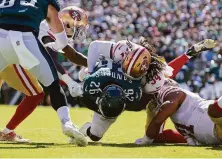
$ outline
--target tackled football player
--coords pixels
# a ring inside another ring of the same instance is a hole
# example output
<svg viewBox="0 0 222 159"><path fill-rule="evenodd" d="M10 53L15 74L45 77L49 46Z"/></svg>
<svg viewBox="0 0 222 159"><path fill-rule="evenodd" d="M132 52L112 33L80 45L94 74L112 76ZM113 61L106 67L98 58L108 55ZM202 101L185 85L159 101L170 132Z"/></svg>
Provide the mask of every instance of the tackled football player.
<svg viewBox="0 0 222 159"><path fill-rule="evenodd" d="M137 111L137 107L136 103L141 99L142 91L140 85L140 80L133 80L125 75L122 71L121 64L113 61L113 60L102 57L100 61L96 66L90 75L86 76L83 83L83 101L87 107L95 112L94 114L92 123L87 123L79 130L84 134L90 137L93 141L97 141L101 139L110 126L114 123L117 118L124 110L129 111ZM131 72L136 73L130 75L136 75L135 78L140 79L144 76L144 72L146 72L149 66L150 60L150 52L143 47L138 45L136 51L140 53L137 57L137 61L134 60L133 65L135 64L135 67L132 67ZM129 58L123 60L123 64L125 63L129 63L133 57L134 52L129 47L127 54ZM127 45L124 40L124 45ZM80 74L81 77L81 71Z"/></svg>
<svg viewBox="0 0 222 159"><path fill-rule="evenodd" d="M79 130L86 135L88 135L93 141L97 141L100 140L105 133L113 122L114 122L116 118L112 119L109 119L109 117L105 117L99 114L102 112L98 112L94 114L94 115L92 123L87 123ZM176 59L170 63L173 66L177 66L177 70L179 70L179 67L183 67L181 66L186 63L189 58L199 55L200 52L203 51L203 48L199 49L201 44L204 42L200 42L202 43L195 44L195 49L197 49L198 50L194 50L194 46L190 48L187 52ZM183 137L178 133L174 131L165 131L165 135L172 136L177 139L172 139L172 138L165 142L185 142ZM138 111L142 110L146 108L146 100L144 103L144 100L140 100L141 104L134 104L133 102L128 110L133 111ZM155 59L158 59L158 55L157 57L153 52L152 54L153 49L151 46L147 46L149 45L146 40L141 41L141 43L145 48L151 52L151 55L155 56L152 62L155 63ZM91 87L97 87L92 90L93 93L97 92L102 92L101 89L98 89L100 85L96 84L96 86L94 86L94 82L92 85L91 83ZM158 138L162 138L162 135L156 137L156 142L163 142L163 141ZM91 106L93 107L94 105L94 112L97 108L98 111L98 105L95 104ZM107 67L107 65L111 66L113 66L108 64L108 62L103 62L103 65L106 65L105 67ZM175 73L170 75L172 76L176 76L174 75L178 72L174 71L172 72ZM102 105L106 108L107 104ZM109 113L109 110L107 110L106 113ZM163 62L163 64L165 68L165 64ZM126 107L129 106L126 103ZM176 65L179 63L179 66ZM81 77L81 73L80 71L80 75ZM88 95L90 96L89 92ZM147 98L147 96L144 97ZM180 64L183 63L182 65ZM176 137L174 136L177 135Z"/></svg>

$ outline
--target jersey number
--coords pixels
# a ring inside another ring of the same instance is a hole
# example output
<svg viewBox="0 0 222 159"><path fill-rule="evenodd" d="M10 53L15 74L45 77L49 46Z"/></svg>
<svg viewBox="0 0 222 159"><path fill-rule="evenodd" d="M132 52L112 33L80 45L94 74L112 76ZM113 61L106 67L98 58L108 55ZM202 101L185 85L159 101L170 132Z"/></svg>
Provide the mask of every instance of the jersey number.
<svg viewBox="0 0 222 159"><path fill-rule="evenodd" d="M1 4L0 3L0 8L5 8L12 7L15 3L16 0L3 0ZM32 0L29 2L28 2L25 0L21 0L20 3L20 5L27 6L31 6L35 7L35 5L37 2L37 0Z"/></svg>
<svg viewBox="0 0 222 159"><path fill-rule="evenodd" d="M180 133L184 136L188 136L194 138L195 138L194 135L194 126L192 125L188 126L176 123L175 124L176 128L178 131Z"/></svg>
<svg viewBox="0 0 222 159"><path fill-rule="evenodd" d="M159 75L155 75L152 81L151 82L152 85L156 84L156 82L161 80L160 76Z"/></svg>

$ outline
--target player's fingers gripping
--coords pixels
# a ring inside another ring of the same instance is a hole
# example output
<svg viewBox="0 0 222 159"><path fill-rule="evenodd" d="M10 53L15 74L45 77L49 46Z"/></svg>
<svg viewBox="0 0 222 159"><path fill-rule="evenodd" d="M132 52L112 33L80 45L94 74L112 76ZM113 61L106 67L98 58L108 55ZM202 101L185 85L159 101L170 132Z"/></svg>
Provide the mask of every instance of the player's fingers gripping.
<svg viewBox="0 0 222 159"><path fill-rule="evenodd" d="M79 80L82 81L83 81L86 76L87 76L88 72L88 68L83 67L80 71L79 74Z"/></svg>
<svg viewBox="0 0 222 159"><path fill-rule="evenodd" d="M74 80L70 85L69 90L72 97L81 97L83 94L82 86L76 82Z"/></svg>
<svg viewBox="0 0 222 159"><path fill-rule="evenodd" d="M139 145L142 143L143 138L140 138L136 139L137 140L133 143Z"/></svg>

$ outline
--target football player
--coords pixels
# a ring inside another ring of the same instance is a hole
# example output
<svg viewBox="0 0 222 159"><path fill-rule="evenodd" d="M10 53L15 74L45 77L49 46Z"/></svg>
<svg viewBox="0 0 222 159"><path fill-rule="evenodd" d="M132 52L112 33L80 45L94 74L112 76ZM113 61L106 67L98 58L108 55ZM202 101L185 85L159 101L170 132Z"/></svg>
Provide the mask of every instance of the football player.
<svg viewBox="0 0 222 159"><path fill-rule="evenodd" d="M176 128L184 137L189 145L212 144L221 144L221 123L222 111L220 102L221 102L222 97L216 101L211 101L203 99L197 95L189 91L183 89L178 86L176 82L166 78L163 72L164 68L160 67L155 64L152 69L146 76L148 76L150 81L148 81L144 87L144 96L149 97L148 110L153 114L153 118L147 122L147 126L146 133L143 138L137 139L135 143L140 145L147 144L151 144L158 135L162 125L169 116L174 124ZM207 50L215 47L214 41L210 40L205 40L202 42L197 44L193 52L198 52L203 50Z"/></svg>
<svg viewBox="0 0 222 159"><path fill-rule="evenodd" d="M48 24L46 20L43 20L40 25L40 30L38 38L45 48L47 49L51 56L55 64L60 76L60 79L68 86L70 93L73 97L77 96L77 94L79 90L77 90L76 82L72 80L72 78L65 72L67 72L56 59L56 54L61 53L66 57L72 62L75 64L87 67L87 59L83 54L76 51L70 44L65 47L65 48L61 50L59 50L58 46L57 48L56 39ZM83 42L86 38L86 34L88 26L88 17L83 9L80 8L75 6L70 6L63 9L59 12L59 15L64 25L65 30L66 30L67 37L69 38L69 43L73 42L78 43Z"/></svg>
<svg viewBox="0 0 222 159"><path fill-rule="evenodd" d="M4 141L25 142L29 142L29 140L21 137L21 136L16 134L14 131L17 126L26 118L31 114L44 97L44 93L42 88L41 86L35 77L28 71L23 68L19 65L11 65L6 68L0 73L0 79L2 84L3 81L5 82L13 88L22 92L25 96L21 103L18 106L15 113L7 124L5 128L1 133L0 131L0 141Z"/></svg>
<svg viewBox="0 0 222 159"><path fill-rule="evenodd" d="M122 72L118 70L119 66L111 61L101 61L99 65L101 68L96 71L89 76L85 77L83 85L83 95L82 100L87 107L95 112L93 118L92 124L90 123L86 123L81 130L85 135L90 137L93 141L97 141L101 139L103 135L117 118L124 110L133 111L137 111L136 103L141 99L142 91L140 85L140 81L136 80L132 80L126 77ZM107 67L107 65L112 66L112 68Z"/></svg>
<svg viewBox="0 0 222 159"><path fill-rule="evenodd" d="M55 43L58 49L62 50L68 45L68 41L66 33L64 29L63 24L58 15L59 7L57 1L51 0L46 2L40 1L35 1L31 0L30 2L18 1L11 0L6 2L2 2L0 6L1 10L0 21L0 71L2 72L8 66L12 64L17 64L21 66L29 71L45 86L51 97L51 102L53 107L57 112L62 124L62 129L64 134L68 136L72 137L81 145L86 145L87 141L83 135L77 130L70 119L69 110L67 105L66 98L60 87L57 72L53 63L50 57L40 43L37 37L39 30L40 22L44 19L46 19L56 39Z"/></svg>
<svg viewBox="0 0 222 159"><path fill-rule="evenodd" d="M19 105L15 113L9 122L6 127L0 134L0 141L4 141L27 142L30 140L25 139L18 135L13 131L25 118L33 112L37 105L41 102L44 95L42 88L39 84L36 78L35 78L26 70L19 65L10 65L0 73L0 77L13 88L20 91L26 95L22 102ZM78 34L71 31L68 29L74 30L78 30L83 27L87 28L87 16L83 10L74 6L65 8L59 12L62 20L66 27L67 36L72 38L73 40L77 39L82 40L86 37L84 33ZM69 45L64 48L64 55L74 63L81 65L86 66L87 62L86 57L82 55ZM72 96L76 96L77 89L76 84L65 72L61 65L57 61L56 59L52 59L56 65L57 69L63 75L59 77L69 86L70 93ZM40 25L39 40L43 44L55 37L53 35L45 19ZM80 16L80 20L78 19L74 26L72 20L76 18L71 17L68 11L73 12L78 12ZM67 24L62 16L69 20L71 27L67 28ZM48 51L52 51L48 47L47 48ZM54 51L53 54L57 54ZM52 41L55 42L55 40ZM82 32L84 31L79 31Z"/></svg>
<svg viewBox="0 0 222 159"><path fill-rule="evenodd" d="M111 125L112 124L114 123L116 118L112 119L110 119L102 115L98 112L94 114L94 115L92 123L86 122L88 123L84 124L80 130L82 133L91 138L91 140L96 141L100 140L105 133ZM171 77L174 77L179 70L179 67L181 67L187 62L189 58L199 55L201 51L205 50L212 48L212 46L207 48L203 47L202 42L194 45L196 47L191 47L187 52L176 59L169 64L174 67L175 67L175 69L171 75ZM164 131L163 130L159 132L161 132L162 133L157 136L156 135L155 142L161 143L159 142L178 143L178 142L182 143L186 142L183 137L178 132L170 130L166 130ZM146 100L140 100L140 102L130 104L126 104L125 110L134 111L138 111L142 110L146 108L147 103L146 101L150 99L147 95L143 96ZM95 83L91 84L91 87L98 87L93 89L93 93L97 92L101 92L98 84ZM144 40L142 45L148 49L150 48L147 43ZM165 71L165 64L163 63L164 64L159 63L159 67L161 67L162 66ZM147 85L143 86L145 90L143 91L146 91ZM146 122L149 122L150 117L148 117ZM153 61L153 64L158 63L157 61ZM153 69L154 65L152 67L152 64L150 69ZM132 83L131 85L127 87L132 87ZM93 108L98 108L96 107L95 107L95 103ZM151 91L153 90L149 88L150 92ZM162 125L162 129L165 128ZM153 115L151 114L149 113L149 115ZM148 78L147 75L146 78ZM151 74L153 73L152 71Z"/></svg>

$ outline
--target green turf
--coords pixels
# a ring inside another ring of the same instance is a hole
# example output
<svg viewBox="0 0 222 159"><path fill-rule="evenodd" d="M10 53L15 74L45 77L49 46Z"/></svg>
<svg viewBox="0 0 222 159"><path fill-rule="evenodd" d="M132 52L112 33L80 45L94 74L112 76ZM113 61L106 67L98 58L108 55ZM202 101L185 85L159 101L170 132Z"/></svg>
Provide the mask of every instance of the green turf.
<svg viewBox="0 0 222 159"><path fill-rule="evenodd" d="M122 115L110 129L101 141L102 142L96 143L90 142L87 147L77 147L74 145L67 144L67 138L62 134L60 122L57 115L51 107L38 107L32 115L23 123L17 128L17 132L23 136L32 140L32 143L28 144L0 143L0 158L10 157L25 158L41 158L45 157L58 158L62 157L66 158L75 157L82 157L86 158L91 157L97 158L98 157L104 158L105 157L132 157L136 158L141 157L147 158L152 157L203 157L222 157L222 147L191 147L184 145L158 145L143 147L132 144L134 140L142 136L144 130L145 112L136 113L128 112L123 113ZM93 113L86 109L76 109L72 108L71 111L72 120L79 126L92 119L91 118ZM16 107L0 106L0 120L1 128L3 128L14 112ZM167 126L168 128L174 126L168 121Z"/></svg>

